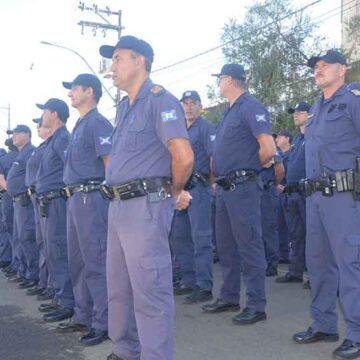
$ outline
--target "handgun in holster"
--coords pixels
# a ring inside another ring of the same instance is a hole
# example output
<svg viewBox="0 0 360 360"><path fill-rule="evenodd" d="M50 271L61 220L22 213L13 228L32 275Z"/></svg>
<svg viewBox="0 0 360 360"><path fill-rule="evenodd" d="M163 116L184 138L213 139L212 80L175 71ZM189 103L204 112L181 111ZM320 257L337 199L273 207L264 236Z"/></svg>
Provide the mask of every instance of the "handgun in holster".
<svg viewBox="0 0 360 360"><path fill-rule="evenodd" d="M360 199L360 157L356 157L356 162L354 176L354 188L352 192L353 198L354 200L359 201Z"/></svg>
<svg viewBox="0 0 360 360"><path fill-rule="evenodd" d="M38 199L39 213L42 218L47 218L48 216L48 202L44 199Z"/></svg>
<svg viewBox="0 0 360 360"><path fill-rule="evenodd" d="M100 186L100 190L99 190L101 195L102 195L105 200L113 200L114 198L114 194L111 188L107 183L103 182Z"/></svg>

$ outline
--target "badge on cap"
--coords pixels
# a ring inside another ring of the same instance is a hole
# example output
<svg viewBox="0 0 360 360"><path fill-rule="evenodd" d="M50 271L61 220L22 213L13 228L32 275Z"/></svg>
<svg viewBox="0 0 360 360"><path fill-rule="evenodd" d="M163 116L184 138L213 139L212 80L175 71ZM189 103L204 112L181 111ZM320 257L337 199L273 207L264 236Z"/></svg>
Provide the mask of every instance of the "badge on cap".
<svg viewBox="0 0 360 360"><path fill-rule="evenodd" d="M266 122L266 114L256 114L256 121L259 122Z"/></svg>
<svg viewBox="0 0 360 360"><path fill-rule="evenodd" d="M161 117L163 122L166 122L173 121L177 120L177 114L175 109L171 110L161 112Z"/></svg>

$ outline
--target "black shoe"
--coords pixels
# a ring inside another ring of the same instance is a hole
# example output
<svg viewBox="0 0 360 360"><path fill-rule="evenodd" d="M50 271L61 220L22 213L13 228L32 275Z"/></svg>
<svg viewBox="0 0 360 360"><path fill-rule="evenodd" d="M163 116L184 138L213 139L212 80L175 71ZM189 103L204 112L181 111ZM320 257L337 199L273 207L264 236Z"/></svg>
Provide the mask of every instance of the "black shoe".
<svg viewBox="0 0 360 360"><path fill-rule="evenodd" d="M357 343L350 340L345 339L341 345L337 348L334 350L333 354L335 358L340 359L354 359L360 357L360 343Z"/></svg>
<svg viewBox="0 0 360 360"><path fill-rule="evenodd" d="M240 309L240 305L234 303L226 302L218 298L215 302L203 305L202 310L207 313L218 313L228 311L239 311Z"/></svg>
<svg viewBox="0 0 360 360"><path fill-rule="evenodd" d="M307 289L307 290L311 289L310 282L308 279L305 283L304 281L303 288L303 289Z"/></svg>
<svg viewBox="0 0 360 360"><path fill-rule="evenodd" d="M279 258L279 259L278 263L281 264L289 264L289 260L285 258Z"/></svg>
<svg viewBox="0 0 360 360"><path fill-rule="evenodd" d="M278 283L302 283L303 281L303 279L299 277L296 277L290 274L291 273L286 273L284 276L276 278L275 282Z"/></svg>
<svg viewBox="0 0 360 360"><path fill-rule="evenodd" d="M99 330L97 329L91 328L90 331L79 339L79 342L86 346L90 346L97 345L108 339L108 331Z"/></svg>
<svg viewBox="0 0 360 360"><path fill-rule="evenodd" d="M278 275L277 268L276 266L272 264L268 264L268 266L266 270L266 277L271 277L276 276Z"/></svg>
<svg viewBox="0 0 360 360"><path fill-rule="evenodd" d="M12 265L8 265L8 266L1 269L3 273L4 271L6 277L6 274L11 273L16 274L16 273L11 266Z"/></svg>
<svg viewBox="0 0 360 360"><path fill-rule="evenodd" d="M48 313L47 313L42 317L44 321L49 322L55 322L60 321L71 318L73 316L74 312L74 310L69 308L58 307L60 308L56 310Z"/></svg>
<svg viewBox="0 0 360 360"><path fill-rule="evenodd" d="M4 271L5 273L5 277L9 278L17 275L17 272L13 269L11 267L7 268L6 269L8 270Z"/></svg>
<svg viewBox="0 0 360 360"><path fill-rule="evenodd" d="M44 313L54 312L54 311L59 309L60 307L57 303L53 302L49 303L40 304L40 306L38 308L39 312L46 312Z"/></svg>
<svg viewBox="0 0 360 360"><path fill-rule="evenodd" d="M339 337L338 334L334 333L315 332L310 326L306 331L300 332L293 335L293 339L296 343L303 344L313 343L321 341L330 342L334 342L338 341Z"/></svg>
<svg viewBox="0 0 360 360"><path fill-rule="evenodd" d="M0 269L4 269L8 267L10 264L10 262L6 262L2 261L0 263Z"/></svg>
<svg viewBox="0 0 360 360"><path fill-rule="evenodd" d="M38 285L35 285L37 286L27 289L26 294L28 296L33 296L41 294L41 293L46 289Z"/></svg>
<svg viewBox="0 0 360 360"><path fill-rule="evenodd" d="M249 309L250 308L244 308L244 310L239 314L235 316L232 320L233 323L237 325L246 325L253 324L259 321L262 321L267 319L266 313L265 312L261 312Z"/></svg>
<svg viewBox="0 0 360 360"><path fill-rule="evenodd" d="M40 301L52 300L54 297L54 290L46 288L41 294L37 295L37 300Z"/></svg>
<svg viewBox="0 0 360 360"><path fill-rule="evenodd" d="M83 324L77 323L72 319L71 318L68 322L62 323L59 324L56 329L60 332L65 333L79 332L83 331L87 331L89 330L88 326L87 326Z"/></svg>
<svg viewBox="0 0 360 360"><path fill-rule="evenodd" d="M205 290L199 288L195 288L189 295L184 298L183 303L184 304L192 304L202 302L209 301L213 299L213 296L211 291Z"/></svg>
<svg viewBox="0 0 360 360"><path fill-rule="evenodd" d="M18 288L23 289L29 289L34 287L38 284L38 280L30 280L28 279L24 281L20 283L19 282Z"/></svg>
<svg viewBox="0 0 360 360"><path fill-rule="evenodd" d="M8 282L11 283L19 283L24 281L26 279L23 277L18 275L14 275L10 277L8 277Z"/></svg>
<svg viewBox="0 0 360 360"><path fill-rule="evenodd" d="M116 355L113 353L111 353L111 354L107 356L107 360L125 360L121 358L120 358Z"/></svg>
<svg viewBox="0 0 360 360"><path fill-rule="evenodd" d="M194 290L194 288L185 286L185 285L178 284L177 286L174 286L173 291L175 296L180 295L186 295L192 293Z"/></svg>

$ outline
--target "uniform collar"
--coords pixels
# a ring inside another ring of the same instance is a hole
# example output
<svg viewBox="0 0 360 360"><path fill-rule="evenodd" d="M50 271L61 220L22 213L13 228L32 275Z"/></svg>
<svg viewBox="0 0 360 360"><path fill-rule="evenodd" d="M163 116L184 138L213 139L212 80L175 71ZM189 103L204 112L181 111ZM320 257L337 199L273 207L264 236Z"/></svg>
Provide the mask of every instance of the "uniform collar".
<svg viewBox="0 0 360 360"><path fill-rule="evenodd" d="M197 117L191 125L192 126L190 126L187 128L188 130L193 127L200 122L198 120L202 118L201 114L200 116Z"/></svg>
<svg viewBox="0 0 360 360"><path fill-rule="evenodd" d="M326 103L333 100L335 98L339 96L340 96L344 95L347 91L348 88L347 88L346 84L343 84L342 86L338 88L330 98L326 99L325 100L323 95L322 94L321 101L322 103Z"/></svg>
<svg viewBox="0 0 360 360"><path fill-rule="evenodd" d="M142 98L145 98L148 94L150 90L153 86L154 85L151 79L149 78L147 78L142 85L136 97L135 101Z"/></svg>

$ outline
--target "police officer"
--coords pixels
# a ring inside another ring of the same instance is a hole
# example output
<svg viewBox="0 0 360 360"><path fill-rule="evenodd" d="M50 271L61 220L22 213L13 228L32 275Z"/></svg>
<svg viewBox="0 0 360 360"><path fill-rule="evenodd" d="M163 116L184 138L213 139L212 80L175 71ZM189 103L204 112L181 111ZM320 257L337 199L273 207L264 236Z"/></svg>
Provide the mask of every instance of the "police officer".
<svg viewBox="0 0 360 360"><path fill-rule="evenodd" d="M215 139L214 126L200 115L202 106L199 94L195 91L185 91L180 99L184 109L189 137L195 159L193 173L186 187L190 192L192 198L191 205L184 211L175 211L171 232L170 240L174 247L175 254L179 263L182 281L174 290L174 295L190 294L182 301L187 304L211 300L213 280L212 275L212 265L213 261L212 244L211 201L210 174L210 158L212 154L212 144Z"/></svg>
<svg viewBox="0 0 360 360"><path fill-rule="evenodd" d="M307 194L306 207L307 230L306 237L306 260L311 287L311 315L313 322L306 331L295 334L292 338L298 343L313 343L319 341L337 341L339 337L337 328L336 297L338 292L345 319L346 328L345 341L333 351L333 355L339 359L354 359L360 357L360 269L359 264L360 242L360 204L359 200L360 144L360 97L348 89L344 82L346 71L346 59L339 51L329 50L323 55L310 58L307 63L314 71L315 83L322 91L322 95L317 103L311 108L305 131L305 152L307 181L303 184Z"/></svg>
<svg viewBox="0 0 360 360"><path fill-rule="evenodd" d="M44 104L35 104L43 111L42 118L42 126L50 131L51 135L46 141L43 155L39 167L35 181L35 188L39 212L41 218L46 249L46 261L48 268L50 280L50 286L55 290L55 297L53 303L40 305L39 310L47 313L43 316L43 320L49 322L59 321L64 319L71 318L73 314L74 300L68 266L67 248L66 227L66 201L64 192L63 173L66 152L70 139L70 135L65 125L69 116L69 110L67 105L64 101L55 98L51 98Z"/></svg>
<svg viewBox="0 0 360 360"><path fill-rule="evenodd" d="M44 293L48 286L48 271L46 263L46 256L45 245L40 223L40 218L39 211L36 200L35 185L36 176L45 147L45 142L42 142L33 152L29 158L26 165L25 184L27 187L28 194L30 195L34 210L35 226L36 240L39 250L39 282L36 287L28 289L26 293L28 295L38 295ZM42 126L42 118L32 119L37 125L38 136L45 141L50 135L50 130Z"/></svg>
<svg viewBox="0 0 360 360"><path fill-rule="evenodd" d="M280 184L284 176L285 170L283 165L281 156L279 151L276 151L274 158L262 167L260 174L263 184L263 191L261 197L261 213L262 235L265 248L265 253L267 265L266 273L266 277L277 276L277 268L279 257L279 246L278 223L278 205L279 203L277 185Z"/></svg>
<svg viewBox="0 0 360 360"><path fill-rule="evenodd" d="M18 154L18 149L13 143L12 138L8 138L5 143L9 150L7 154L0 158L0 171L1 205L1 213L2 215L1 220L7 237L9 242L10 248L8 251L11 253L10 262L8 266L1 268L5 273L7 277L17 277L17 271L19 263L14 251L13 230L13 202L11 197L6 190L6 180L9 170Z"/></svg>
<svg viewBox="0 0 360 360"><path fill-rule="evenodd" d="M289 244L288 231L285 216L285 195L283 192L286 179L286 175L289 155L292 144L293 137L291 132L287 129L283 129L279 131L275 140L277 146L280 151L284 168L285 170L285 175L282 182L277 187L279 194L278 219L279 250L279 264L289 264Z"/></svg>
<svg viewBox="0 0 360 360"><path fill-rule="evenodd" d="M25 279L19 283L19 288L28 288L36 285L38 281L39 271L38 265L39 257L38 248L36 242L34 212L30 197L27 192L25 181L26 164L35 147L31 143L31 131L29 127L25 125L18 125L12 130L8 130L8 134L12 134L12 139L19 152L8 173L6 184L7 193L12 197L14 204L14 231L13 235L14 251L19 263L18 268L18 278L9 278L10 281L18 282L21 278Z"/></svg>
<svg viewBox="0 0 360 360"><path fill-rule="evenodd" d="M269 162L275 154L276 148L270 129L270 121L268 112L263 105L246 91L246 80L244 68L238 64L227 64L222 67L220 74L216 74L218 80L220 95L228 99L229 105L225 110L216 130L216 136L213 155L213 168L214 174L217 178L216 219L216 232L217 248L223 275L223 282L219 297L215 302L202 307L203 311L210 313L239 310L240 282L240 270L242 269L245 283L247 287L247 303L242 312L233 318L233 323L241 325L252 324L258 321L266 319L265 306L266 302L265 293L265 276L266 266L264 246L261 231L260 201L261 195L261 180L258 175L263 165Z"/></svg>
<svg viewBox="0 0 360 360"><path fill-rule="evenodd" d="M75 300L75 312L73 318L67 323L60 323L57 329L63 332L86 331L88 332L79 339L85 345L96 345L107 339L108 320L106 274L106 247L108 208L109 201L104 199L100 192L100 184L105 180L105 169L111 147L111 136L113 128L109 121L97 111L97 105L102 95L101 83L97 77L91 74L80 74L71 82L63 82L63 86L69 91L72 106L78 110L80 116L71 135L70 143L67 152L63 178L66 185L67 201L67 230L69 266Z"/></svg>
<svg viewBox="0 0 360 360"><path fill-rule="evenodd" d="M154 85L149 77L154 55L153 50L148 43L133 36L123 36L115 46L101 46L100 51L101 55L112 60L113 85L129 94L118 105L109 163L106 169L106 178L114 197L109 207L107 266L107 274L109 306L109 334L113 344L113 353L108 356L107 360L130 359L146 359L169 360L173 359L174 323L174 310L171 261L168 238L173 214L174 199L179 210L186 208L191 198L189 193L183 189L192 171L193 155L186 130L183 111L178 100L161 86ZM170 192L170 176L172 180L172 199Z"/></svg>
<svg viewBox="0 0 360 360"><path fill-rule="evenodd" d="M306 226L305 203L305 198L300 188L299 181L305 178L305 146L304 133L309 111L311 106L305 102L300 102L295 107L288 110L288 113L293 115L295 126L299 127L300 133L294 138L292 147L289 156L286 177L286 184L283 192L286 198L285 201L286 218L288 230L290 246L289 263L289 271L283 276L276 279L276 283L301 283L303 280L303 273L305 269L305 244Z"/></svg>

